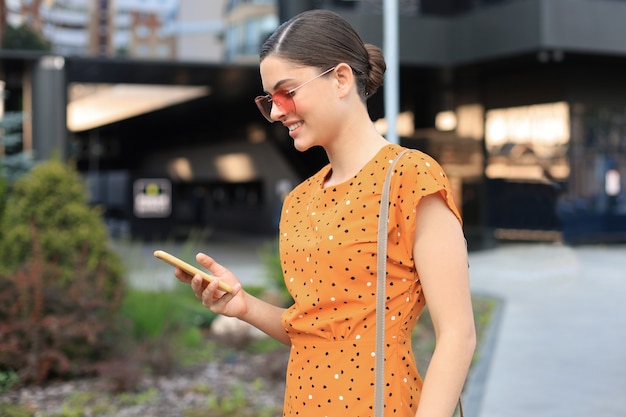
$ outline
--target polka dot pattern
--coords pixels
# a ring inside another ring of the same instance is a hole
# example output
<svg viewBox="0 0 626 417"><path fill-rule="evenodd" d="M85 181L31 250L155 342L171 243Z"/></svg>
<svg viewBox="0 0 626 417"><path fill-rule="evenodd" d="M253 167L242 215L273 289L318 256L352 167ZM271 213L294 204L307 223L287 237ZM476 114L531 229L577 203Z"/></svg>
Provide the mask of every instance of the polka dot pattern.
<svg viewBox="0 0 626 417"><path fill-rule="evenodd" d="M328 165L294 189L285 200L280 228L281 262L287 286L296 303L283 314L282 323L293 342L288 365L284 416L312 417L329 416L371 417L373 413L375 348L376 260L377 223L383 182L391 161L404 149L397 145L387 145L354 177L345 183L324 188L324 179L331 173ZM449 183L439 164L426 154L415 151L404 155L396 166L392 183L390 208L386 299L385 404L386 416L414 416L419 399L422 381L415 364L410 341L411 332L423 310L425 304L412 256L413 235L415 228L415 208L422 197L439 192L454 213L460 218L452 199Z"/></svg>

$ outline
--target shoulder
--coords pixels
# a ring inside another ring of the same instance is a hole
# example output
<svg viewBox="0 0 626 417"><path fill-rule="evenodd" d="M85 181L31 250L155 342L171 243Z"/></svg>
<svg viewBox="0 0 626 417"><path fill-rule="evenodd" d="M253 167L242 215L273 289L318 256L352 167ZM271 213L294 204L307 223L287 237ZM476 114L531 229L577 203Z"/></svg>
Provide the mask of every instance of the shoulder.
<svg viewBox="0 0 626 417"><path fill-rule="evenodd" d="M390 163L399 156L401 157L397 162L397 171L402 171L407 169L420 168L420 167L428 171L439 171L440 174L445 175L440 165L435 158L424 152L419 150L391 144L386 147L386 152L381 153L381 159L386 160Z"/></svg>
<svg viewBox="0 0 626 417"><path fill-rule="evenodd" d="M416 170L418 173L438 176L441 177L445 177L445 173L441 166L436 159L422 151L411 149L408 150L399 162L400 166L404 166L407 170Z"/></svg>
<svg viewBox="0 0 626 417"><path fill-rule="evenodd" d="M420 189L428 193L442 189L449 188L449 181L444 170L438 162L431 156L419 150L408 149L398 161L394 170L396 174L401 178L401 183L412 182L416 185L420 185Z"/></svg>
<svg viewBox="0 0 626 417"><path fill-rule="evenodd" d="M398 195L402 196L407 208L414 208L424 197L435 194L440 194L447 206L455 215L460 221L461 218L453 197L453 193L450 182L444 170L435 158L419 150L411 150L404 154L395 167L397 177L396 186L398 190Z"/></svg>

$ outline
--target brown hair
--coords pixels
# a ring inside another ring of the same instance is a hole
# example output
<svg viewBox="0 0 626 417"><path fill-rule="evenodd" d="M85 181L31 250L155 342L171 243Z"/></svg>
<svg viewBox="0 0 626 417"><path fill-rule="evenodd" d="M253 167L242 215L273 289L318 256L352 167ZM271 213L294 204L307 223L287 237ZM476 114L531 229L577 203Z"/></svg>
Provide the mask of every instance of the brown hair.
<svg viewBox="0 0 626 417"><path fill-rule="evenodd" d="M310 10L297 15L277 28L273 34L266 40L261 49L260 56L261 61L271 55L280 57L301 65L317 67L321 70L326 70L340 63L346 63L351 67L356 77L359 94L365 99L374 94L383 83L386 66L383 54L380 48L371 44L365 44L351 25L342 16L327 10Z"/></svg>

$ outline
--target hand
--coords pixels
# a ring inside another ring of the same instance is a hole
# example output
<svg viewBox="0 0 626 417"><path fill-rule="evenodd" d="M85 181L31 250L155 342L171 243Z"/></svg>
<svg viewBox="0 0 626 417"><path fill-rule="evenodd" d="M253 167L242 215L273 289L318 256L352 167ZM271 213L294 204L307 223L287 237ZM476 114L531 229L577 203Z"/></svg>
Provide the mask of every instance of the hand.
<svg viewBox="0 0 626 417"><path fill-rule="evenodd" d="M210 283L205 280L199 275L191 276L178 268L175 268L174 274L182 283L189 283L197 298L201 300L202 304L217 314L240 318L247 313L248 307L245 293L242 289L240 282L234 274L219 264L212 258L202 253L196 254L196 260L212 274L216 279ZM230 285L234 290L230 293L226 293L218 289L218 283L220 281Z"/></svg>

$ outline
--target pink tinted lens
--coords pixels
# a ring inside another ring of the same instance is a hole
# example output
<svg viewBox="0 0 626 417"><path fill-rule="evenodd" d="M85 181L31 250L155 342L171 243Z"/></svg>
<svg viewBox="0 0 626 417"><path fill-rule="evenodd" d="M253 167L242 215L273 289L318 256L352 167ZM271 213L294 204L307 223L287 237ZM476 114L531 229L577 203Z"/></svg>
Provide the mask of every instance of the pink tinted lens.
<svg viewBox="0 0 626 417"><path fill-rule="evenodd" d="M272 99L281 110L284 113L289 113L293 111L295 107L291 94L286 90L278 91L272 95Z"/></svg>
<svg viewBox="0 0 626 417"><path fill-rule="evenodd" d="M270 100L270 96L260 96L255 99L257 106L263 115L268 121L273 122L271 115L272 103L274 103L280 108L283 113L289 113L295 110L295 104L288 90L282 90L276 92L272 95Z"/></svg>
<svg viewBox="0 0 626 417"><path fill-rule="evenodd" d="M271 102L269 98L269 96L259 96L255 98L255 102L259 110L266 119L271 122L273 121L270 116L271 110Z"/></svg>

